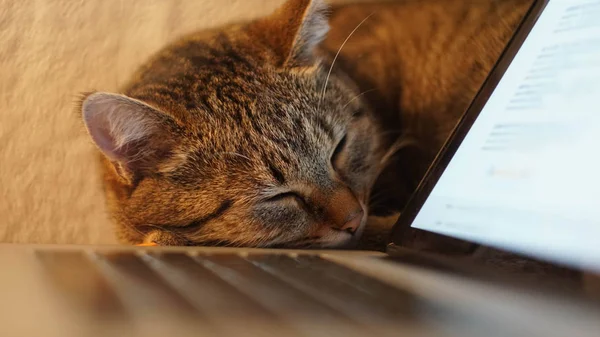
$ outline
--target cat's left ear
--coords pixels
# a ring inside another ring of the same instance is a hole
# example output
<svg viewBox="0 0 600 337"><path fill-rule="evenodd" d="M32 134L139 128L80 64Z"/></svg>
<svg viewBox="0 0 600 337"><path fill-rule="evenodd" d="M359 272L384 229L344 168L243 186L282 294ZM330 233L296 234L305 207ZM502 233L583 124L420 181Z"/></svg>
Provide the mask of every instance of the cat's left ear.
<svg viewBox="0 0 600 337"><path fill-rule="evenodd" d="M160 165L170 159L172 151L180 140L180 132L174 119L156 108L138 100L123 95L101 92L96 92L87 95L82 101L81 110L83 121L87 130L97 147L114 166L118 174L127 180L133 177L152 173L158 170Z"/></svg>
<svg viewBox="0 0 600 337"><path fill-rule="evenodd" d="M318 44L325 39L329 28L327 16L327 6L323 0L289 0L269 16L257 21L250 26L251 32L260 37L274 51L277 65L285 67L304 67L314 65L317 60L315 50Z"/></svg>

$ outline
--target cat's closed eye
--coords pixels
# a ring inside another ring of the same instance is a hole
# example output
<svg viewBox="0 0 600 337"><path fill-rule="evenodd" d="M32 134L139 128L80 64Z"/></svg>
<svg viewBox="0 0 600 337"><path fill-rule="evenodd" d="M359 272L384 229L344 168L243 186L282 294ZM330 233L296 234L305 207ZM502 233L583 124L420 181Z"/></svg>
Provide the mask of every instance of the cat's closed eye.
<svg viewBox="0 0 600 337"><path fill-rule="evenodd" d="M265 201L268 202L278 202L283 201L292 200L296 202L300 205L304 205L306 202L304 198L299 194L296 192L290 191L285 192L279 193L273 196L268 197Z"/></svg>
<svg viewBox="0 0 600 337"><path fill-rule="evenodd" d="M330 160L333 167L336 168L336 162L341 152L343 151L347 141L347 134L345 134L337 144L331 156Z"/></svg>

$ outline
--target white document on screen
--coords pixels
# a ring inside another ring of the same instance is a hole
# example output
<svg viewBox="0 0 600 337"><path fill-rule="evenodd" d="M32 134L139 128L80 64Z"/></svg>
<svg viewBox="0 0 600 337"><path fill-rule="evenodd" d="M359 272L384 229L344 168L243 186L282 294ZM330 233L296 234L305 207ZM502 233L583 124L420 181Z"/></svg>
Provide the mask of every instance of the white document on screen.
<svg viewBox="0 0 600 337"><path fill-rule="evenodd" d="M505 74L412 224L416 228L478 242L532 256L567 264L600 270L600 0L551 0Z"/></svg>

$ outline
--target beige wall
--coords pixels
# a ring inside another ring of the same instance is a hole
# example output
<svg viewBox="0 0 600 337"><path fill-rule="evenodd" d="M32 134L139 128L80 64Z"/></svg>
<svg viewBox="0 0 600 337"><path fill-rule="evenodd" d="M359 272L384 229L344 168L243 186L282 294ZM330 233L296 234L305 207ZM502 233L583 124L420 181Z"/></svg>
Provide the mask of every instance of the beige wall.
<svg viewBox="0 0 600 337"><path fill-rule="evenodd" d="M145 58L179 34L204 27L219 25L232 19L250 18L271 11L281 0L42 0L0 0L0 242L71 243L112 243L114 239L106 217L91 145L77 120L73 104L79 92L90 90L115 90Z"/></svg>

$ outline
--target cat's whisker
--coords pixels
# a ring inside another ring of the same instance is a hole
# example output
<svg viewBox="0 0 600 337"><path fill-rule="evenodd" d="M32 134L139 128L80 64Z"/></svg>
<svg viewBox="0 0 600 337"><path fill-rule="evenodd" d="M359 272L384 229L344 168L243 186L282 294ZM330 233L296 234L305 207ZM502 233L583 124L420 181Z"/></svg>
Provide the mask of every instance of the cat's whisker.
<svg viewBox="0 0 600 337"><path fill-rule="evenodd" d="M372 92L376 90L376 88L375 88L368 90L364 91L359 94L355 96L350 100L346 103L342 109L343 110L347 107L353 102L357 99L368 93Z"/></svg>
<svg viewBox="0 0 600 337"><path fill-rule="evenodd" d="M246 159L246 160L251 162L252 160L252 159L246 156L236 152L222 152L218 154L221 154L235 156L237 156Z"/></svg>
<svg viewBox="0 0 600 337"><path fill-rule="evenodd" d="M323 87L321 96L319 100L318 107L320 110L320 105L325 95L327 86L334 66L343 48L352 36L369 18L375 14L375 12L373 12L364 19L354 28L343 42L339 49L338 50L334 58L330 67Z"/></svg>
<svg viewBox="0 0 600 337"><path fill-rule="evenodd" d="M383 136L392 135L390 134L395 134L399 136L404 132L406 132L406 130L400 129L393 129L395 130L390 130L378 133L380 134L379 135Z"/></svg>
<svg viewBox="0 0 600 337"><path fill-rule="evenodd" d="M380 191L376 191L376 193L374 193L371 197L370 195L370 200L373 201L377 201L379 197L380 200L383 195L384 197L384 193Z"/></svg>
<svg viewBox="0 0 600 337"><path fill-rule="evenodd" d="M401 138L396 141L386 152L382 157L379 162L379 166L378 170L374 176L375 177L379 177L385 169L395 154L402 149L411 146L418 146L419 144L415 139L407 137L408 138ZM371 191L374 186L378 178L375 178L371 183ZM370 194L368 198L371 198Z"/></svg>
<svg viewBox="0 0 600 337"><path fill-rule="evenodd" d="M414 146L418 144L416 140L411 138L401 138L396 141L388 150L385 154L380 161L380 167L385 167L393 156L394 155L399 151L404 148L411 146Z"/></svg>
<svg viewBox="0 0 600 337"><path fill-rule="evenodd" d="M369 203L370 207L372 208L376 208L382 206L386 206L385 201L385 197L384 195L380 195L378 199L372 199L373 201Z"/></svg>
<svg viewBox="0 0 600 337"><path fill-rule="evenodd" d="M386 193L383 193L383 191L379 193L378 193L370 198L369 202L369 206L370 208L374 208L380 206L382 206L384 201L385 201L386 195Z"/></svg>
<svg viewBox="0 0 600 337"><path fill-rule="evenodd" d="M319 239L319 237L304 237L302 238L288 241L278 242L272 242L266 245L265 247L272 248L294 248L296 249L308 247L316 242L314 241Z"/></svg>
<svg viewBox="0 0 600 337"><path fill-rule="evenodd" d="M137 233L143 238L147 235L141 231L135 227L135 226L128 223L124 223L127 228L132 230Z"/></svg>

